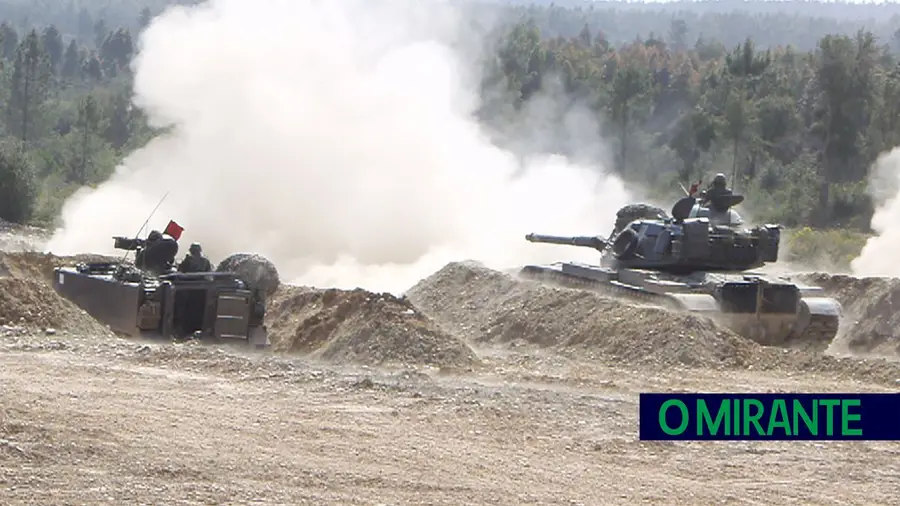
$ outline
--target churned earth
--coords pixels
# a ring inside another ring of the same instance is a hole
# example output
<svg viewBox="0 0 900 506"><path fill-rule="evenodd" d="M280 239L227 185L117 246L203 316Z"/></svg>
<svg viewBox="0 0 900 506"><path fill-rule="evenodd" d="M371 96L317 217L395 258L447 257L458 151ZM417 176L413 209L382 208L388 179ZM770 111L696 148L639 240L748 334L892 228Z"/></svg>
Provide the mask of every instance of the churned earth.
<svg viewBox="0 0 900 506"><path fill-rule="evenodd" d="M53 265L72 260L31 253L0 254L0 282L12 287L0 302L0 474L1 504L677 504L896 504L900 481L900 443L656 443L637 440L638 393L646 391L759 391L858 392L895 391L900 383L900 364L892 359L833 356L758 346L705 319L528 282L470 263L452 263L397 298L389 294L287 286L278 289L267 314L275 350L255 353L240 348L138 341L114 337L82 311L56 296L47 282ZM842 333L850 341L862 318L856 317ZM821 279L828 290L840 293L839 280ZM861 305L859 288L845 296Z"/></svg>

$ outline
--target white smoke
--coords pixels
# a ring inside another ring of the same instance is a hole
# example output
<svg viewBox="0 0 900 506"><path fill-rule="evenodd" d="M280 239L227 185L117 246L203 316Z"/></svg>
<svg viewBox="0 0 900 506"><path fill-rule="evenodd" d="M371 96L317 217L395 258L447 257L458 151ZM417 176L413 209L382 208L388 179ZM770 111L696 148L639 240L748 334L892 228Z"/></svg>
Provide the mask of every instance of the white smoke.
<svg viewBox="0 0 900 506"><path fill-rule="evenodd" d="M900 148L896 148L881 155L876 161L870 174L869 191L874 201L875 209L870 226L877 234L868 240L858 257L851 262L851 269L855 276L873 276L900 277L900 265L897 261L897 253L900 249L900 176Z"/></svg>
<svg viewBox="0 0 900 506"><path fill-rule="evenodd" d="M523 235L529 232L587 235L610 232L617 208L630 201L621 181L595 166L576 166L558 156L543 156L524 162L491 143L471 116L478 104L477 68L470 55L453 48L466 37L458 12L438 2L267 0L213 0L198 7L169 9L144 31L135 65L135 101L159 126L174 125L174 131L129 156L111 179L94 190L81 190L63 206L63 227L54 234L46 249L55 253L110 252L113 235L132 235L164 194L170 192L148 227L161 230L171 217L186 229L180 243L200 242L214 264L232 252L254 251L271 258L284 278L295 283L399 292L450 261L474 258L497 268L553 259L596 259L596 251L526 243ZM578 121L577 139L590 138L584 152L602 146L595 123Z"/></svg>

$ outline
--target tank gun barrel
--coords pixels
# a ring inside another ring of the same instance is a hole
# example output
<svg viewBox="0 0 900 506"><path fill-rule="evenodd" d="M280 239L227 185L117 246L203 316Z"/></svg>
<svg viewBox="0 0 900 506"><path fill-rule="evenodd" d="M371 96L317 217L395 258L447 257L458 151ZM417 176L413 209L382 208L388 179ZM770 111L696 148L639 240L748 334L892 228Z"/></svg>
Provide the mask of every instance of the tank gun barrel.
<svg viewBox="0 0 900 506"><path fill-rule="evenodd" d="M560 236L536 234L532 233L525 236L529 242L567 245L581 247L593 248L599 251L604 251L608 244L606 240L600 237L594 236Z"/></svg>

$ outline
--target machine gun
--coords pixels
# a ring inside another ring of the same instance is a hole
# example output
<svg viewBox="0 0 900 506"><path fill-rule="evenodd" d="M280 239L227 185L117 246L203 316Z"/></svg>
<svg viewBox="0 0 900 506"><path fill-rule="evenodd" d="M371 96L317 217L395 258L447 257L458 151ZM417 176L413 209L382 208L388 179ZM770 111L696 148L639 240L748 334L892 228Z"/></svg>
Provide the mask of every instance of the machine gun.
<svg viewBox="0 0 900 506"><path fill-rule="evenodd" d="M122 236L114 236L114 248L126 251L136 251L144 247L146 243L146 240L138 237L131 238Z"/></svg>

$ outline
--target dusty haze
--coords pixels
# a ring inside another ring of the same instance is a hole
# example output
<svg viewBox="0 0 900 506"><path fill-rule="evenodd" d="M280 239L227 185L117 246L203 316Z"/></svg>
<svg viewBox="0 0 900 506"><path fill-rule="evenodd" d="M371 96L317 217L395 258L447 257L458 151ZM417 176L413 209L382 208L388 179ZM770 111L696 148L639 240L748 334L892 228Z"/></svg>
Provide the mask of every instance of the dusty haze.
<svg viewBox="0 0 900 506"><path fill-rule="evenodd" d="M871 221L871 227L877 235L869 239L858 257L852 261L851 268L856 276L881 276L896 277L900 276L900 265L897 261L897 253L900 249L900 197L900 148L895 148L889 152L882 154L876 161L870 173L869 191L875 202L875 212Z"/></svg>
<svg viewBox="0 0 900 506"><path fill-rule="evenodd" d="M578 168L559 156L532 157L527 163L491 144L470 115L478 104L472 55L454 53L463 23L447 5L432 2L268 1L215 0L202 7L169 9L143 32L140 54L135 62L135 103L148 111L156 125L176 125L173 133L130 155L109 182L73 196L63 209L63 224L46 247L55 253L110 251L113 235L132 235L166 192L171 192L148 227L162 229L170 217L185 227L179 259L192 241L199 241L214 262L233 252L256 251L274 260L286 281L399 292L450 260L477 259L497 268L553 258L595 258L597 252L526 243L523 236L529 232L586 234L609 233L617 209L629 200L620 180L605 175L597 163ZM600 149L600 135L584 135L598 126L576 113L569 125L590 151Z"/></svg>

